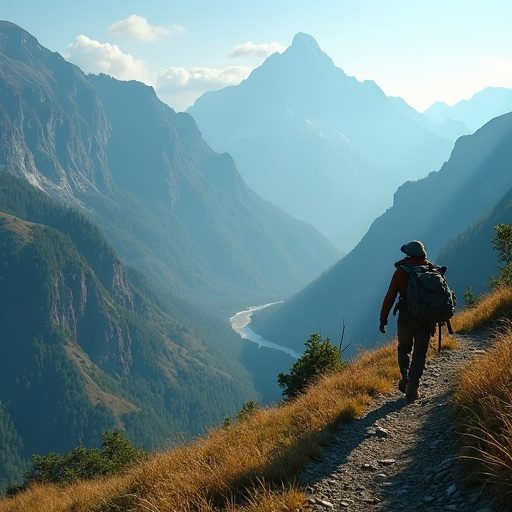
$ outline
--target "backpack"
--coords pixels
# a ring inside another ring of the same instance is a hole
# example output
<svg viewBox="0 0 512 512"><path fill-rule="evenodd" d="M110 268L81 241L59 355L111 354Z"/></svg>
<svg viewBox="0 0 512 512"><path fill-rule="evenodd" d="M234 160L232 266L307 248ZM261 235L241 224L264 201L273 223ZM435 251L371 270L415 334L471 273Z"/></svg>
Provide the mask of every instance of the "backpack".
<svg viewBox="0 0 512 512"><path fill-rule="evenodd" d="M426 265L402 265L403 270L408 273L408 278L406 308L409 313L414 319L431 323L446 322L453 316L456 305L456 298L454 293L450 289L443 275L447 267L438 267L431 264Z"/></svg>

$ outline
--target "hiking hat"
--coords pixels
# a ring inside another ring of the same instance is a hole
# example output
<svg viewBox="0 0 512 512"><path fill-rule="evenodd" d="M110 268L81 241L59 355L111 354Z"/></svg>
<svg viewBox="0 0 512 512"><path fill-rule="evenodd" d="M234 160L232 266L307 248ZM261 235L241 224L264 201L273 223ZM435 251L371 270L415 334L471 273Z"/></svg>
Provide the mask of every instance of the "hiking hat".
<svg viewBox="0 0 512 512"><path fill-rule="evenodd" d="M401 251L407 255L413 257L422 257L426 259L427 255L424 245L421 241L414 240L401 247Z"/></svg>

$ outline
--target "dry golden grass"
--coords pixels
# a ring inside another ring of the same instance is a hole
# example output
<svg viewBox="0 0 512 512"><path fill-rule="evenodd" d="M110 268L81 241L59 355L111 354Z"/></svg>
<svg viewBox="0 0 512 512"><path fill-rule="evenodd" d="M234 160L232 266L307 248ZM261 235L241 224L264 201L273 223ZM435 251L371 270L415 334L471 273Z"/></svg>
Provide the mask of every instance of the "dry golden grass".
<svg viewBox="0 0 512 512"><path fill-rule="evenodd" d="M364 351L343 371L322 379L296 399L282 405L259 410L246 420L213 430L195 441L157 455L132 469L126 475L103 480L81 483L64 488L52 486L36 486L13 498L0 500L0 512L149 512L257 512L303 511L307 509L304 494L296 484L300 471L309 458L319 456L341 422L348 421L361 415L374 396L391 390L394 382L400 377L396 361L396 340L389 344L371 351ZM456 348L456 342L443 329L443 348ZM437 336L433 341L430 355L437 349Z"/></svg>
<svg viewBox="0 0 512 512"><path fill-rule="evenodd" d="M79 512L100 511L108 502L111 496L122 494L128 482L122 475L106 479L81 482L65 487L60 487L48 484L42 485L33 485L29 489L13 498L3 498L0 502L0 511L5 512Z"/></svg>
<svg viewBox="0 0 512 512"><path fill-rule="evenodd" d="M0 212L0 228L9 230L18 235L20 240L21 241L26 244L31 242L33 236L32 231L34 224L23 220L17 217Z"/></svg>
<svg viewBox="0 0 512 512"><path fill-rule="evenodd" d="M317 456L340 423L361 415L373 396L391 389L394 381L399 377L396 362L396 348L394 343L371 352L364 352L344 371L323 379L298 398L279 407L262 409L248 419L225 428L214 429L204 438L158 455L133 469L123 477L83 483L61 489L51 486L36 486L14 498L0 500L0 512L91 512L138 511L171 512L191 511L210 512L215 510L252 512L304 510L305 496L293 484L304 464L311 456Z"/></svg>
<svg viewBox="0 0 512 512"><path fill-rule="evenodd" d="M460 434L461 458L466 463L468 483L485 485L495 498L498 506L507 506L512 495L512 326L510 325L495 336L491 348L484 354L478 357L461 369L457 376L453 404L453 415L456 429Z"/></svg>
<svg viewBox="0 0 512 512"><path fill-rule="evenodd" d="M512 289L507 287L503 287L493 292L485 295L478 302L474 307L461 310L452 320L452 325L455 332L472 332L481 328L495 328L500 319L507 318L512 318Z"/></svg>
<svg viewBox="0 0 512 512"><path fill-rule="evenodd" d="M324 379L297 399L280 407L264 409L245 421L213 431L205 438L158 456L134 471L131 489L131 510L179 511L246 510L300 510L306 497L292 488L282 491L283 481L292 484L308 457L319 455L322 446L329 440L337 424L361 414L373 395L389 390L397 376L394 347L389 346L374 352L363 353L347 370ZM292 509L287 508L290 502L295 503Z"/></svg>

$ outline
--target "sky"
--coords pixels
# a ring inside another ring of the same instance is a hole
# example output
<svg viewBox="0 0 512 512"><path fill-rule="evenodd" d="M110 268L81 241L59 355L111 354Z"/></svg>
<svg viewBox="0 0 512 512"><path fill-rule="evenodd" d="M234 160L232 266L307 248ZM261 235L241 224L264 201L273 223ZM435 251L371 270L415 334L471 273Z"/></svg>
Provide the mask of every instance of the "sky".
<svg viewBox="0 0 512 512"><path fill-rule="evenodd" d="M0 0L0 19L15 23L32 34L45 47L61 55L88 73L105 73L121 80L138 80L154 87L159 98L177 111L184 111L204 92L238 84L274 52L284 52L299 31L313 36L322 50L347 74L361 81L372 80L389 96L399 96L421 113L438 100L452 105L490 86L512 88L512 0L174 0Z"/></svg>

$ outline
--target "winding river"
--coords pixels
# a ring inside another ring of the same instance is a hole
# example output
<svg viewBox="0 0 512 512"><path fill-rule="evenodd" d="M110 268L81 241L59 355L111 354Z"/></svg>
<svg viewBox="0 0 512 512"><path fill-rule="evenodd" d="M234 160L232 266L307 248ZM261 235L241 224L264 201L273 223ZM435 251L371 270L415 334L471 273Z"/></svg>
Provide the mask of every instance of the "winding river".
<svg viewBox="0 0 512 512"><path fill-rule="evenodd" d="M233 329L244 339L257 343L259 347L267 347L287 353L293 358L297 359L302 355L289 348L269 341L268 341L252 331L249 326L251 319L253 313L282 302L283 301L265 304L258 306L254 306L239 312L229 319Z"/></svg>

